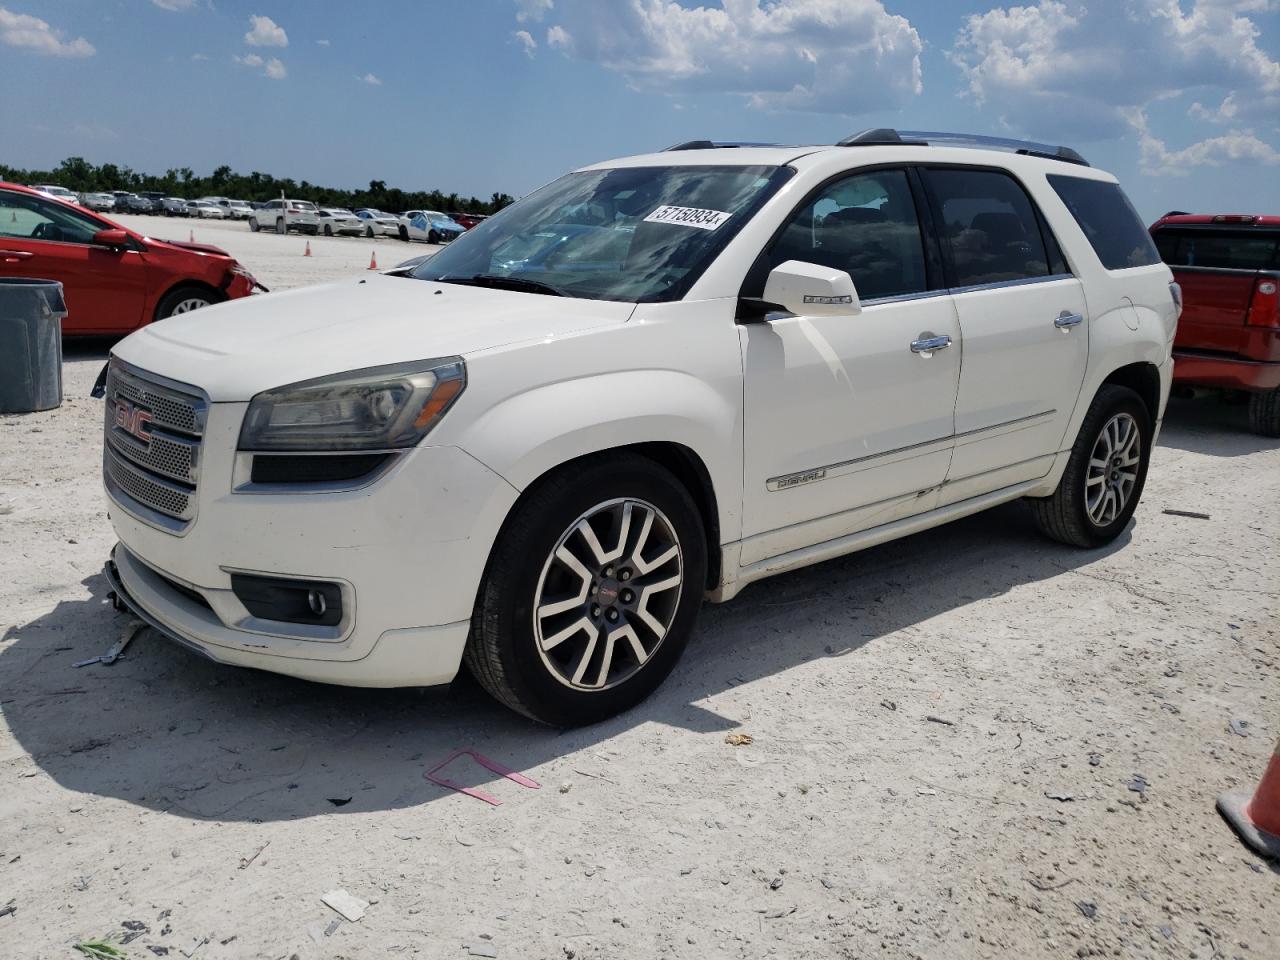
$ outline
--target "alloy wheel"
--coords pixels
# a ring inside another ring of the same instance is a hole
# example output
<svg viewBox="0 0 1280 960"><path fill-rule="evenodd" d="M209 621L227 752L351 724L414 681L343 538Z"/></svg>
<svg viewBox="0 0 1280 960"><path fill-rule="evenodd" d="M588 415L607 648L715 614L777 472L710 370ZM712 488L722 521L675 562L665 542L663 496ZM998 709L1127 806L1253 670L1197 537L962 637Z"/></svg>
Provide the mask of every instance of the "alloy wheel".
<svg viewBox="0 0 1280 960"><path fill-rule="evenodd" d="M572 523L546 558L536 589L533 615L533 637L543 663L558 682L577 690L598 691L617 686L636 674L653 656L671 629L679 603L684 571L682 550L672 522L655 506L639 499L625 498L598 503Z"/></svg>
<svg viewBox="0 0 1280 960"><path fill-rule="evenodd" d="M1122 412L1114 415L1105 423L1096 440L1090 456L1085 482L1085 508L1090 519L1096 526L1104 527L1114 522L1127 506L1137 483L1141 457L1141 432L1135 419L1131 414Z"/></svg>
<svg viewBox="0 0 1280 960"><path fill-rule="evenodd" d="M170 314L171 316L190 312L208 306L210 302L206 299L197 297L191 297L179 301Z"/></svg>

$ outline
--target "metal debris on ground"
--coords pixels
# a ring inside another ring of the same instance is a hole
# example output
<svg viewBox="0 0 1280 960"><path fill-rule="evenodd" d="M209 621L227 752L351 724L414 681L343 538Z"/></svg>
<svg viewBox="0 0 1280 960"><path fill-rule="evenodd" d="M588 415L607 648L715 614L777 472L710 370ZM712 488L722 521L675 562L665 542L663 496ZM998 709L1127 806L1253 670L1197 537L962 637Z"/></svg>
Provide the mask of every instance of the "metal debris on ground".
<svg viewBox="0 0 1280 960"><path fill-rule="evenodd" d="M255 852L250 856L246 858L242 857L239 865L239 869L243 870L249 867L261 854L269 845L271 841L268 841L257 848Z"/></svg>
<svg viewBox="0 0 1280 960"><path fill-rule="evenodd" d="M1126 783L1128 790L1139 793L1142 799L1146 800L1146 792L1150 785L1143 775L1139 774L1134 774L1133 778Z"/></svg>
<svg viewBox="0 0 1280 960"><path fill-rule="evenodd" d="M1073 794L1065 792L1054 792L1046 791L1044 795L1049 799L1055 800L1061 802L1071 802L1076 800L1076 796Z"/></svg>
<svg viewBox="0 0 1280 960"><path fill-rule="evenodd" d="M498 955L496 947L492 943L484 942L468 946L468 954L473 957L496 959Z"/></svg>
<svg viewBox="0 0 1280 960"><path fill-rule="evenodd" d="M1088 901L1077 901L1076 906L1084 917L1091 920L1095 919L1098 911L1096 903Z"/></svg>
<svg viewBox="0 0 1280 960"><path fill-rule="evenodd" d="M725 743L732 746L743 746L753 744L753 736L747 733L735 732L731 732L725 736Z"/></svg>
<svg viewBox="0 0 1280 960"><path fill-rule="evenodd" d="M353 896L343 889L336 889L321 896L321 901L350 922L357 922L362 918L370 904Z"/></svg>
<svg viewBox="0 0 1280 960"><path fill-rule="evenodd" d="M1161 512L1166 515L1195 519L1206 520L1210 519L1210 515L1206 513L1173 509L1166 509Z"/></svg>
<svg viewBox="0 0 1280 960"><path fill-rule="evenodd" d="M924 721L949 726L953 726L955 725L954 721L933 715L926 715L925 720Z"/></svg>
<svg viewBox="0 0 1280 960"><path fill-rule="evenodd" d="M132 620L126 627L119 639L111 646L105 654L72 663L77 668L98 663L105 665L110 665L123 657L125 650L132 641L147 626L142 620Z"/></svg>
<svg viewBox="0 0 1280 960"><path fill-rule="evenodd" d="M1239 736L1244 737L1248 737L1250 724L1246 721L1237 719L1233 719L1229 721L1229 730Z"/></svg>

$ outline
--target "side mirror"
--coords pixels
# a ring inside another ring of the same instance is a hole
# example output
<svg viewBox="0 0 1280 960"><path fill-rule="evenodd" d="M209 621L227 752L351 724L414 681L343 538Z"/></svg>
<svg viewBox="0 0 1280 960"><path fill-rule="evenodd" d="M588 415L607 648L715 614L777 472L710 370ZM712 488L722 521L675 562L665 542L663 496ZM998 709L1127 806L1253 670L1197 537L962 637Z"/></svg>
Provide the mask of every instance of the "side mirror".
<svg viewBox="0 0 1280 960"><path fill-rule="evenodd" d="M94 234L92 240L93 244L114 249L120 249L128 246L128 234L122 229L102 229Z"/></svg>
<svg viewBox="0 0 1280 960"><path fill-rule="evenodd" d="M769 273L762 298L765 302L779 305L794 314L809 316L852 316L861 313L861 303L849 272L792 259L779 265Z"/></svg>

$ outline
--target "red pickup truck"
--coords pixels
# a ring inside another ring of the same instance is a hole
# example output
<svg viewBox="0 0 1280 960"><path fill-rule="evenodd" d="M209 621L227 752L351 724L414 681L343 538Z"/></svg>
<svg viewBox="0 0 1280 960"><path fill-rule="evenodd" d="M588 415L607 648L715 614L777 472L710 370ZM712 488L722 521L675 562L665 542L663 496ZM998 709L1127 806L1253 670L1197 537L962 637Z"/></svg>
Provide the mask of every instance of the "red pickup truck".
<svg viewBox="0 0 1280 960"><path fill-rule="evenodd" d="M1174 346L1174 382L1188 387L1206 387L1248 394L1251 428L1266 437L1280 436L1280 216L1242 215L1198 215L1170 213L1149 228L1162 258L1170 266L1182 292L1184 303Z"/></svg>

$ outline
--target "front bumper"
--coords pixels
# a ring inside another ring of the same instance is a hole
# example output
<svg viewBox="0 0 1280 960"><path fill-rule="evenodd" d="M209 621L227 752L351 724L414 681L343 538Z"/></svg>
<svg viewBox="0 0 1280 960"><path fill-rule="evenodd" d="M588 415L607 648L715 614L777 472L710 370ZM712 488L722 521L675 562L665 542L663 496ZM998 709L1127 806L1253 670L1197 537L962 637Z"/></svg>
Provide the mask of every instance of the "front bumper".
<svg viewBox="0 0 1280 960"><path fill-rule="evenodd" d="M1173 355L1175 363L1174 379L1177 383L1196 386L1243 390L1251 392L1265 392L1280 388L1280 362L1268 362L1252 361L1214 354L1175 350Z"/></svg>
<svg viewBox="0 0 1280 960"><path fill-rule="evenodd" d="M415 448L366 487L319 493L302 486L268 492L245 483L245 463L235 449L245 403L211 403L200 456L192 522L177 535L155 524L136 504L108 496L109 515L120 543L112 555L122 600L160 631L218 661L326 682L365 686L424 686L449 682L458 670L475 598L492 543L518 491L459 448L446 446ZM332 582L342 586L344 616L339 626L326 629L254 618L232 590L232 573Z"/></svg>

